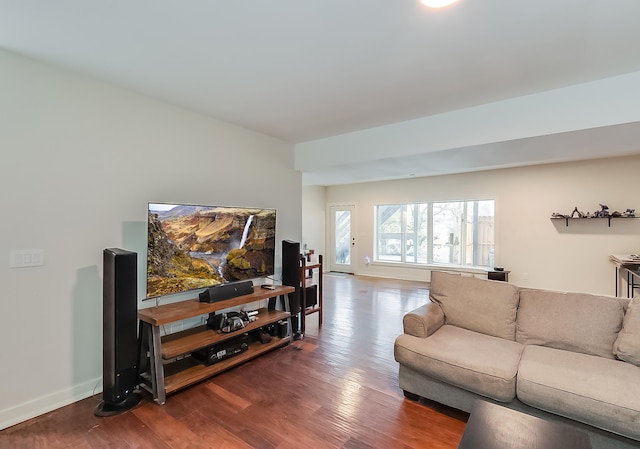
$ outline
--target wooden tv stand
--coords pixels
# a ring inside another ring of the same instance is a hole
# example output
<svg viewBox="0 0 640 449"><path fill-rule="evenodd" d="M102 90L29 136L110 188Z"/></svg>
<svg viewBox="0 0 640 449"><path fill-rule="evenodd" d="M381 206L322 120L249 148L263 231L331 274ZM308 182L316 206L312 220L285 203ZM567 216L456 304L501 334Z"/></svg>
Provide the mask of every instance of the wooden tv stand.
<svg viewBox="0 0 640 449"><path fill-rule="evenodd" d="M296 291L292 286L275 286L274 291L256 287L254 293L212 303L201 303L198 298L138 310L140 343L140 385L152 393L155 401L160 404L165 404L166 395L222 372L290 342L291 320L289 310L288 294ZM281 296L284 310L269 310L265 308L260 309L257 320L249 323L242 329L229 333L224 333L210 329L204 325L167 335L161 337L161 326L171 323L254 302ZM195 351L284 319L288 320L289 335L282 338L274 336L269 344L252 343L246 351L208 366L200 363L189 355Z"/></svg>

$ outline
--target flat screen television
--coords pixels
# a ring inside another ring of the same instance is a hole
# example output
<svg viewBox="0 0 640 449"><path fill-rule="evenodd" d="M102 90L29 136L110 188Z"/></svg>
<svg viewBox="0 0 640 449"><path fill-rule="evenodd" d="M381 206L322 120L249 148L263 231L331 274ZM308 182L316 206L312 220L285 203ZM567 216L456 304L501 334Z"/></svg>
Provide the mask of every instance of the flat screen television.
<svg viewBox="0 0 640 449"><path fill-rule="evenodd" d="M147 277L146 288L148 298L175 294L219 284L274 275L276 218L276 213L274 209L178 204L148 203Z"/></svg>

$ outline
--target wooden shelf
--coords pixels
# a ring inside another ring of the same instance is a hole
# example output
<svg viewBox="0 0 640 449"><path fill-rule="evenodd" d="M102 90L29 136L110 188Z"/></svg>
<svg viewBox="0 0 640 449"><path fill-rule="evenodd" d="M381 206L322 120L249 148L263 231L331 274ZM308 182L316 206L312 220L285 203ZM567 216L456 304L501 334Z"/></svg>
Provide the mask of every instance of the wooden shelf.
<svg viewBox="0 0 640 449"><path fill-rule="evenodd" d="M570 220L608 220L608 227L611 227L611 219L629 219L640 218L640 217L632 217L618 216L614 217L611 216L607 217L550 217L551 220L564 220L568 228Z"/></svg>
<svg viewBox="0 0 640 449"><path fill-rule="evenodd" d="M309 315L314 313L318 313L321 311L321 307L317 306L312 306L305 309L305 315Z"/></svg>
<svg viewBox="0 0 640 449"><path fill-rule="evenodd" d="M291 316L286 295L295 291L295 287L285 286L276 286L273 290L257 288L253 293L213 303L200 302L198 298L146 308L138 311L140 322L140 385L150 391L157 403L164 404L168 394L238 365L290 342ZM282 304L285 310L270 310L266 308L259 309L256 321L246 323L244 328L230 333L224 333L201 326L170 334L162 337L160 327L166 324L208 314L259 301L279 297L283 298ZM211 365L202 364L191 355L195 351L218 344L242 334L282 320L287 320L289 334L282 338L273 337L271 342L264 344L255 342L250 344L247 350Z"/></svg>
<svg viewBox="0 0 640 449"><path fill-rule="evenodd" d="M198 298L146 308L138 311L138 315L139 319L152 325L157 326L201 315L206 315L210 313L277 296L294 292L295 288L288 286L275 286L275 290L270 290L258 288L251 294L238 297L213 303L200 302Z"/></svg>
<svg viewBox="0 0 640 449"><path fill-rule="evenodd" d="M307 264L306 257L301 257L300 261L301 291L301 301L303 310L301 331L304 333L306 326L306 316L315 313L319 313L319 325L322 325L323 288L323 256L318 254L318 262ZM313 290L316 297L312 302L307 297L308 287L317 287ZM314 284L313 279L314 270L317 270L318 282ZM315 305L307 306L307 303L315 303Z"/></svg>
<svg viewBox="0 0 640 449"><path fill-rule="evenodd" d="M229 358L208 366L204 365L190 357L178 361L165 366L165 393L169 394L220 373L257 357L272 350L290 343L290 337L280 338L274 337L272 341L266 344L258 343L252 343L246 351Z"/></svg>
<svg viewBox="0 0 640 449"><path fill-rule="evenodd" d="M254 330L266 325L287 318L291 315L287 312L279 311L269 311L265 308L259 309L258 320L248 323L245 327L237 331L230 333L223 333L219 331L215 331L203 325L198 327L175 333L166 336L162 338L162 349L161 353L164 360L172 359L177 357L220 342L237 335Z"/></svg>
<svg viewBox="0 0 640 449"><path fill-rule="evenodd" d="M314 264L305 264L304 267L308 270L316 269L317 268L321 268L322 266L322 264L321 263L318 263ZM307 277L309 277L308 275Z"/></svg>

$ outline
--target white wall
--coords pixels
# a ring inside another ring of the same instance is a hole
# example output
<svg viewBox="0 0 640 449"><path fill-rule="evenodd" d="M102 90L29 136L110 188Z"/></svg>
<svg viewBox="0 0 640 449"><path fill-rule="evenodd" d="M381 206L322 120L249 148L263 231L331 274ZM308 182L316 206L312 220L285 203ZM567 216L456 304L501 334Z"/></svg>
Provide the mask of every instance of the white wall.
<svg viewBox="0 0 640 449"><path fill-rule="evenodd" d="M326 255L325 244L326 208L325 209L326 200L326 188L323 186L306 186L302 188L302 243L309 249L313 249L316 254Z"/></svg>
<svg viewBox="0 0 640 449"><path fill-rule="evenodd" d="M296 145L296 168L306 172L314 172L344 164L356 164L366 161L398 157L521 139L636 122L640 121L640 110L638 103L640 92L637 87L640 82L640 71L623 75L458 110L301 143ZM618 147L615 151L624 151L618 155L629 154L628 148ZM500 165L504 161L492 160L491 165ZM547 153L548 148L541 148L540 152Z"/></svg>
<svg viewBox="0 0 640 449"><path fill-rule="evenodd" d="M2 221L0 225L0 253L6 260L0 271L0 429L90 395L102 377L102 250L110 246L139 251L139 278L144 278L147 201L277 208L277 239L301 240L301 175L293 169L293 145L46 66L0 50L0 147L2 151L0 178ZM45 266L30 268L8 268L9 253L15 249L44 249ZM145 291L139 288L138 297L144 297Z"/></svg>
<svg viewBox="0 0 640 449"><path fill-rule="evenodd" d="M541 288L615 295L615 268L608 260L609 254L640 253L640 219L612 221L610 228L605 220L585 220L571 222L567 228L564 221L550 221L552 212L571 213L575 205L585 212L599 209L598 203L605 203L613 210L623 211L634 207L640 217L640 197L637 191L637 181L640 168L640 155L616 158L487 171L474 173L326 187L326 203L350 202L357 205L357 240L359 244L356 274L419 280L429 280L429 270L422 268L402 268L389 264L365 264L365 256L373 256L373 207L377 204L442 200L496 199L496 233L495 264L511 270L510 281L516 285Z"/></svg>

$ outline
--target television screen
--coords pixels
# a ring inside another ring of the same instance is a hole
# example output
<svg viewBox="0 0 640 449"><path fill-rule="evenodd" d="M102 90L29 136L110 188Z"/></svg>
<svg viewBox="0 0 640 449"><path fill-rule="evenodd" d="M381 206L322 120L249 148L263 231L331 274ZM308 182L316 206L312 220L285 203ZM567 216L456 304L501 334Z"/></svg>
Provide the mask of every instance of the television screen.
<svg viewBox="0 0 640 449"><path fill-rule="evenodd" d="M217 284L274 275L276 218L276 211L272 209L258 209L252 208L148 203L147 298L179 293L195 289L205 288Z"/></svg>

